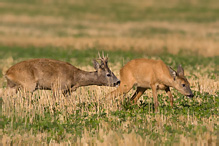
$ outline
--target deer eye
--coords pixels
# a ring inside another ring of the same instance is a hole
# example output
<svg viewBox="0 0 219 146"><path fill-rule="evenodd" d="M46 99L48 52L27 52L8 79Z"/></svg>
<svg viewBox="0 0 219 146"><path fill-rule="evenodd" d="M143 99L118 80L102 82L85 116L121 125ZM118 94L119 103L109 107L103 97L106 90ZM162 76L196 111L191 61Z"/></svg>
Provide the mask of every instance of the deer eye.
<svg viewBox="0 0 219 146"><path fill-rule="evenodd" d="M183 84L181 85L184 87L187 85Z"/></svg>
<svg viewBox="0 0 219 146"><path fill-rule="evenodd" d="M108 72L107 77L111 77L111 73L110 75Z"/></svg>

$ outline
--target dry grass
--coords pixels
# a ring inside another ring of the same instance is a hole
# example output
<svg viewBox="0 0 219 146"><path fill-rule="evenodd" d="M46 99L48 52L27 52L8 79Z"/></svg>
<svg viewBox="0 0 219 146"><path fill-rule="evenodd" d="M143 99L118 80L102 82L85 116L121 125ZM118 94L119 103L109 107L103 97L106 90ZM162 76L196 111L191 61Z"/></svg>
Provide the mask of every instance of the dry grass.
<svg viewBox="0 0 219 146"><path fill-rule="evenodd" d="M5 2L0 2L0 41L0 45L28 47L28 46L43 47L51 46L54 47L78 49L84 49L89 51L89 48L96 48L100 50L127 50L144 51L150 54L159 54L165 50L170 53L177 54L182 50L191 52L195 54L208 57L219 55L218 47L219 45L219 22L217 17L215 21L201 23L197 22L158 20L151 19L142 21L126 21L122 22L113 19L117 13L102 15L102 12L96 13L85 12L81 14L66 18L65 14L59 16L60 9L69 5L76 5L80 7L85 5L90 6L90 2L85 0L78 1L72 0L57 1L51 0L39 0L33 5L24 1L15 3ZM64 123L69 119L68 115L75 114L79 109L82 115L85 111L89 115L96 113L103 108L106 109L107 117L113 121L119 121L118 117L110 115L111 111L121 110L120 103L114 99L110 102L106 102L105 95L115 89L108 87L88 86L90 87L81 87L68 98L63 97L58 90L55 97L50 91L37 91L32 94L22 92L10 97L4 95L2 98L2 115L9 117L23 117L26 123L32 123L36 115L45 116L45 108L48 108L50 113L53 114L55 108L63 114L59 115L59 120ZM5 133L0 129L1 140L0 145L7 145L14 144L21 145L26 144L43 145L41 144L58 145L127 145L161 145L160 141L165 142L171 136L163 130L165 124L175 128L183 129L179 123L171 123L171 115L166 114L167 110L152 117L153 111L150 110L145 116L145 121L151 121L144 125L147 129L155 131L163 135L159 142L150 138L150 135L142 137L134 132L140 125L134 125L131 133L127 133L128 126L131 122L129 119L118 127L121 131L126 131L125 134L114 130L106 121L99 124L99 129L95 131L84 130L81 138L72 139L75 135L64 131L66 141L57 142L53 139L47 141L47 137L52 137L51 133L39 131L33 135L33 129L26 131L26 129L18 130L13 130L13 120L5 128ZM198 91L202 94L207 93L218 99L218 89L219 85L218 76L216 75L216 79L210 79L206 72L212 72L216 69L208 67L196 66L196 72L189 67L186 71L186 75L192 74L189 80L193 91ZM219 124L217 115L212 115L208 118L202 118L202 126L206 126L208 131L198 133L194 136L188 137L189 133L176 135L180 140L172 145L210 145L214 146L218 145L218 137L214 133L214 126ZM158 11L161 8L174 8L184 2L194 7L206 8L205 5L213 10L218 8L218 1L201 4L199 0L182 1L180 0L168 0L168 6L166 1L142 0L130 0L126 2L127 6L142 10L146 8L153 8ZM124 0L113 0L108 3L104 1L95 0L91 3L98 8L105 9L111 9L111 5L116 6L124 3ZM192 125L196 130L199 126L197 117L189 114L179 117L179 121L187 124L184 126ZM0 60L0 70L4 72L17 61L10 57L4 60ZM110 64L111 68L117 77L122 64ZM145 101L152 104L152 93L149 89L144 95L150 97ZM179 107L180 103L176 103L178 92L173 89L175 103L174 106ZM97 106L80 108L81 103L87 105L97 103ZM199 94L194 100L200 105L203 101ZM6 85L6 80L2 77L0 80L0 88ZM89 71L93 70L92 66L79 67ZM133 95L134 90L131 90L127 96ZM46 10L50 11L51 15L45 14ZM180 13L179 17L184 17L185 13ZM157 120L153 128L152 120ZM165 94L162 90L158 92L162 95ZM142 95L139 101L144 100ZM138 13L132 13L137 17ZM209 13L205 13L207 18ZM34 100L34 104L30 103ZM16 11L20 12L18 15ZM168 13L162 16L168 15Z"/></svg>
<svg viewBox="0 0 219 146"><path fill-rule="evenodd" d="M90 87L88 88L81 88L76 92L72 94L71 98L67 99L60 96L55 101L50 92L45 92L37 93L41 97L37 104L29 104L30 100L36 97L28 95L22 95L22 93L16 96L12 97L3 97L3 110L2 114L9 117L14 115L13 108L16 108L16 116L23 117L29 116L33 119L35 114L43 115L44 108L49 106L50 111L52 111L56 103L59 103L58 110L62 111L62 115L60 115L64 123L67 119L69 114L70 114L80 108L76 105L80 103L84 103L88 104L94 102L94 101L99 102L98 108L103 107L107 109L107 111L112 111L118 108L115 104L106 104L104 97L105 93L109 92L108 88L94 87ZM103 129L100 129L91 137L90 132L85 130L83 134L81 139L73 140L71 139L72 135L67 133L66 139L70 139L65 142L58 143L54 140L49 141L49 144L53 145L56 144L61 144L65 145L69 144L84 145L130 145L151 145L158 144L157 142L149 138L149 136L143 138L133 132L128 134L120 134L114 131L106 131L108 126L103 123L101 123ZM2 140L2 145L7 145L11 143L12 140L14 144L41 144L45 143L47 137L52 136L48 133L39 133L35 135L32 134L31 131L25 134L19 134L19 131L13 133L13 137L10 135L4 134ZM190 137L182 135L178 135L180 138L176 144L185 145L211 145L216 146L217 140L217 136L211 134L211 132L208 132L203 134L197 134L197 137ZM169 124L170 117L165 117L162 114L155 117L158 122L157 125L157 130L160 134L164 134L163 127L164 124ZM210 117L209 119L205 119L204 125L208 127L208 131L213 131L214 124L219 124L216 119L216 117ZM181 118L181 122L185 121L187 124L191 124L197 126L198 124L195 117L192 116L187 118L183 117ZM121 124L121 128L126 129L128 122ZM153 121L153 117L147 114L146 119ZM168 139L168 135L165 135L162 140L164 142ZM91 115L93 110L88 111L84 110L82 112L87 112ZM148 130L153 125L148 124ZM88 93L89 90L92 95L91 97ZM151 93L147 93L151 99L152 98L150 94ZM69 107L63 111L64 107Z"/></svg>
<svg viewBox="0 0 219 146"><path fill-rule="evenodd" d="M0 38L1 44L12 46L14 45L19 46L25 46L23 47L30 46L41 47L48 46L61 47L65 48L66 47L76 49L83 49L96 48L102 50L114 50L119 48L121 50L128 50L132 49L138 51L145 51L149 54L159 54L163 52L163 48L167 48L168 53L178 54L177 53L182 50L186 50L194 52L194 54L200 55L208 57L214 56L218 56L219 54L217 46L219 45L217 41L203 39L193 40L189 37L185 38L173 36L168 36L162 39L160 38L137 38L139 39L133 38L102 38L104 37L98 38L70 38L72 37L64 38L48 38L50 37L44 38L35 38L25 37L21 38L17 37L4 37Z"/></svg>
<svg viewBox="0 0 219 146"><path fill-rule="evenodd" d="M92 109L82 109L81 113L86 112L90 115L97 112L102 108L106 109L106 113L109 114L109 111L114 111L122 108L118 106L118 102L106 103L104 96L108 93L115 88L105 87L91 86L89 87L81 87L72 93L71 97L65 98L57 90L57 94L56 98L52 95L50 91L37 91L32 95L27 93L19 92L18 94L11 97L3 96L2 114L9 117L13 116L14 114L19 117L23 117L31 123L32 119L34 119L36 114L44 115L44 107L49 107L49 111L52 113L54 107L62 113L59 118L61 122L66 122L68 115L74 114L78 110L80 110L80 106L77 104L84 103L88 105L95 102L98 103L97 108L93 107ZM91 136L89 131L84 131L81 139L71 139L72 135L68 133L64 133L69 140L65 142L58 143L54 140L47 142L51 145L60 144L66 145L70 144L79 145L140 145L154 145L158 144L156 140L155 141L150 138L150 136L142 137L133 132L128 134L119 134L118 132L112 131L107 123L101 123L101 128L94 133L96 134ZM46 143L46 138L52 136L48 133L40 133L33 135L31 131L25 134L19 134L19 131L14 131L13 136L4 134L2 138L2 144L7 145L11 143L12 140L14 144L43 144L42 141ZM193 78L189 79L193 90L200 91L201 93L208 92L209 94L216 95L218 91L219 84L218 79L214 80L210 79L206 76L201 75L203 72L193 72L199 78ZM217 146L217 137L210 132L205 132L204 134L202 133L196 135L196 137L190 137L182 135L176 135L180 137L178 142L175 144L186 145L208 145ZM157 122L155 127L159 134L164 134L163 125L168 124L172 116L164 116L164 114L159 114L154 117L149 114L144 117L149 121L153 121L154 118ZM213 131L214 124L219 124L216 116L212 116L208 118L203 118L204 125L208 128L209 131ZM181 122L186 122L186 125L193 124L191 125L198 126L197 120L195 116L183 116L179 118ZM152 94L150 90L145 93L149 98L146 102L152 102ZM116 70L115 74L118 76L120 65L114 65L112 70ZM122 124L120 128L124 130L130 123L127 121ZM30 104L30 100L35 100L35 98L41 96L34 104ZM82 67L82 69L87 70L92 70L91 65L86 67ZM167 140L169 135L165 135L161 140L163 142ZM199 97L196 97L197 102L201 103L202 102ZM149 130L152 126L149 122L146 126L147 126ZM8 59L7 61L10 65L11 59ZM160 90L159 94L164 94L164 92ZM179 97L174 97L176 101ZM10 131L10 127L5 128ZM134 93L132 90L129 95ZM176 127L178 126L173 124L172 126ZM174 103L176 107L178 103ZM16 113L14 113L14 109L16 109ZM28 116L31 119L27 119Z"/></svg>
<svg viewBox="0 0 219 146"><path fill-rule="evenodd" d="M13 140L15 145L16 144L20 144L22 143L34 145L40 145L44 144L55 145L72 145L70 144L77 145L88 145L109 146L119 145L124 146L130 146L137 145L135 146L150 145L158 145L159 143L150 139L147 137L143 138L135 134L136 133L125 134L122 136L115 132L111 131L107 134L101 129L100 129L98 134L94 137L89 136L86 130L84 133L82 137L84 137L82 139L78 139L73 142L74 141L69 141L58 143L56 141L52 140L48 143L45 142L43 143L40 141L45 140L48 135L47 133L40 133L35 136L33 136L29 134L21 135L17 135L11 139L8 135L4 135L2 139L2 144L4 145L8 145L12 142L10 141ZM210 133L207 133L201 136L200 136L196 139L191 138L181 135L180 138L179 142L173 143L173 145L178 145L182 146L189 145L208 145L217 146L217 137L213 136L213 138ZM71 137L71 135L68 136Z"/></svg>

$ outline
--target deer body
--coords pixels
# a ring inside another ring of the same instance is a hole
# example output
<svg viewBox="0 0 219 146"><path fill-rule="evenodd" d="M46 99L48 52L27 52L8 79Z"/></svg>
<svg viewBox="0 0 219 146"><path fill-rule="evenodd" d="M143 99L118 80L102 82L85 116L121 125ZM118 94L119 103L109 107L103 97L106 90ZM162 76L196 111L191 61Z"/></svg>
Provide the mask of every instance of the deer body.
<svg viewBox="0 0 219 146"><path fill-rule="evenodd" d="M169 75L169 71L167 66L161 61L150 60L144 59L138 59L131 61L124 66L121 70L120 73L121 77L123 76L130 75L126 78L131 78L133 83L131 84L135 84L138 87L147 88L151 88L152 85L157 85L157 88L162 87L165 85L170 85L171 83L171 76ZM130 73L127 73L128 72Z"/></svg>
<svg viewBox="0 0 219 146"><path fill-rule="evenodd" d="M189 86L189 82L187 80L184 76L184 72L182 67L180 66L178 67L178 71L176 72L165 64L163 61L159 60L146 59L142 58L144 59L136 59L132 60L125 65L120 71L120 81L121 81L120 85L115 91L111 92L108 96L114 96L112 97L119 95L129 92L129 91L133 86L137 86L137 90L131 98L131 102L133 100L135 104L137 101L144 92L148 89L152 89L155 107L155 111L157 111L158 104L157 95L157 91L158 89L165 90L169 97L171 106L173 106L173 98L169 87L173 87L183 94L189 96L193 96L193 95Z"/></svg>
<svg viewBox="0 0 219 146"><path fill-rule="evenodd" d="M50 90L58 87L58 88L62 90L64 94L71 91L75 91L78 87L83 86L93 85L106 86L115 86L120 83L116 76L110 70L108 67L106 58L101 58L101 66L95 59L93 63L96 71L92 72L87 72L75 67L69 63L51 59L46 59L42 58L40 59L33 59L24 61L16 64L7 70L5 76L7 80L7 90L11 90L12 92L16 92L19 88L23 88L28 91L32 92L38 89L45 89Z"/></svg>

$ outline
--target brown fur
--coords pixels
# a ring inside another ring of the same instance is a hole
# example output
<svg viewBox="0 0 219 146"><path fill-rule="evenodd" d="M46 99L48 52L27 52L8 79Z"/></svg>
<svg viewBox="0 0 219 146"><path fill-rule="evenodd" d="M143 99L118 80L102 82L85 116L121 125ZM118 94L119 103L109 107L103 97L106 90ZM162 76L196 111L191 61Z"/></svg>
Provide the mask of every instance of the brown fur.
<svg viewBox="0 0 219 146"><path fill-rule="evenodd" d="M102 61L100 65L96 60L93 61L96 71L92 72L87 72L75 67L72 65L66 62L50 59L43 59L45 58L27 60L16 64L7 70L5 76L7 80L7 93L12 92L13 95L19 88L25 89L30 92L32 92L38 89L46 89L50 90L58 87L65 94L71 91L75 91L78 87L83 86L93 85L106 86L116 86L119 82L116 76L111 71L108 67L107 63L108 59L103 57L98 59Z"/></svg>
<svg viewBox="0 0 219 146"><path fill-rule="evenodd" d="M109 98L109 96L113 97L129 92L131 88L135 85L137 86L137 89L133 96L131 97L131 101L137 102L137 101L144 92L148 89L152 89L155 107L155 111L157 111L158 106L157 91L158 89L165 90L169 97L171 106L173 106L173 98L169 87L173 87L183 94L189 96L193 96L193 95L190 88L189 83L185 77L184 76L184 71L180 64L179 68L178 66L178 70L177 72L172 69L166 65L163 61L159 60L145 59L134 59L127 63L120 71L120 80L121 82L119 87L108 95ZM184 85L181 84L186 84Z"/></svg>

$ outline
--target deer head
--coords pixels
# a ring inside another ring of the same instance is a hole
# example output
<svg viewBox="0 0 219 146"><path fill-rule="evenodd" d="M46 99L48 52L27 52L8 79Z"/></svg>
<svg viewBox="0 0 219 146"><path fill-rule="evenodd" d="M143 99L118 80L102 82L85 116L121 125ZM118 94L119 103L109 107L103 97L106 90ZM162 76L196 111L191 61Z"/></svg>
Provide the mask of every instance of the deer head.
<svg viewBox="0 0 219 146"><path fill-rule="evenodd" d="M101 58L100 53L98 53L99 58L95 60L93 60L94 67L97 72L98 76L98 78L101 82L102 85L109 86L116 86L120 84L120 81L109 68L108 65L108 54L106 58L104 55L104 53L102 53L102 57ZM99 64L97 60L100 60L100 62Z"/></svg>
<svg viewBox="0 0 219 146"><path fill-rule="evenodd" d="M192 97L194 96L190 88L190 84L184 75L184 70L181 65L179 65L177 71L178 72L174 71L170 66L169 69L170 73L173 78L174 82L173 87L177 89L178 91L184 95L189 96L187 97Z"/></svg>

